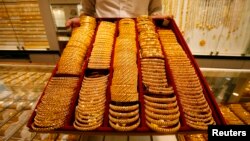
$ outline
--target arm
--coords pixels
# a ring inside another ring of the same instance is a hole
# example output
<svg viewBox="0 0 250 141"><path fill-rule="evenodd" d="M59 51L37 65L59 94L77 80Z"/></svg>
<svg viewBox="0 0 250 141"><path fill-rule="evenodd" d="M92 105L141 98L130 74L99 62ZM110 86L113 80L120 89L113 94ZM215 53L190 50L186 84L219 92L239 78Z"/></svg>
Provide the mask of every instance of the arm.
<svg viewBox="0 0 250 141"><path fill-rule="evenodd" d="M82 9L83 13L80 15L94 16L96 11L95 12L95 8L96 0L84 0L80 1L82 2L83 11Z"/></svg>
<svg viewBox="0 0 250 141"><path fill-rule="evenodd" d="M162 18L166 20L167 22L167 19L173 19L174 16L172 15L164 15L162 12L162 4L161 0L150 0L149 7L149 15L153 17L151 18Z"/></svg>
<svg viewBox="0 0 250 141"><path fill-rule="evenodd" d="M95 14L95 5L96 1L94 0L83 0L81 1L83 9L81 15L92 16L96 15ZM68 27L72 27L72 28L80 26L80 21L79 17L77 17L67 20L65 26Z"/></svg>
<svg viewBox="0 0 250 141"><path fill-rule="evenodd" d="M158 15L162 15L162 4L161 0L150 0L149 7L148 6L149 15L153 16Z"/></svg>

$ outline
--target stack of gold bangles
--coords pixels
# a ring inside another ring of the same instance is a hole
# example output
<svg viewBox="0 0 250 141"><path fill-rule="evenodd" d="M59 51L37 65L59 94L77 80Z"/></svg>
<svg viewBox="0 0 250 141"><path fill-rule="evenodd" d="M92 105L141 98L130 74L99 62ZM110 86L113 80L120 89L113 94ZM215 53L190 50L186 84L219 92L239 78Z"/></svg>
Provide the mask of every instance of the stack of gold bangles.
<svg viewBox="0 0 250 141"><path fill-rule="evenodd" d="M65 49L64 50L62 55L58 64L58 69L57 73L60 74L65 74L80 75L82 68L83 61L87 51L90 46L94 33L96 25L96 23L95 18L90 17L86 16L81 16L80 19L81 26L73 30L72 35Z"/></svg>
<svg viewBox="0 0 250 141"><path fill-rule="evenodd" d="M78 78L72 77L53 77L49 82L43 95L40 102L35 110L36 111L36 115L34 119L34 123L32 123L32 129L36 131L47 131L56 129L64 126L66 120L68 120L67 117L69 113L70 115L70 106L72 103L72 99L75 92L75 88L77 87Z"/></svg>
<svg viewBox="0 0 250 141"><path fill-rule="evenodd" d="M179 130L180 126L179 118L180 114L175 95L172 87L168 85L166 76L165 67L165 61L162 52L160 43L158 38L158 34L155 31L155 27L153 23L149 18L145 17L136 18L138 22L137 26L139 31L139 41L141 49L141 61L142 77L143 83L146 89L146 93L144 96L146 119L147 125L153 130L159 132L169 133L173 133Z"/></svg>
<svg viewBox="0 0 250 141"><path fill-rule="evenodd" d="M89 77L85 76L82 85L80 92L80 94L77 107L76 108L74 126L76 129L84 131L93 130L101 126L103 122L103 117L105 109L106 93L107 83L108 79L108 75L89 75L92 77Z"/></svg>
<svg viewBox="0 0 250 141"><path fill-rule="evenodd" d="M111 53L112 50L115 30L115 24L110 22L102 21L98 27L98 29L88 65L88 69L85 71L85 75L80 92L80 94L77 107L76 108L74 126L76 129L84 131L94 130L102 125L105 108L106 96L106 92L108 81L109 73L102 73L101 69L109 69L110 65Z"/></svg>
<svg viewBox="0 0 250 141"><path fill-rule="evenodd" d="M139 114L139 104L131 104L131 102L137 102L138 100L137 82L138 78L138 72L136 60L137 60L137 52L135 36L135 24L134 20L130 19L123 19L119 21L119 29L120 33L119 36L116 40L114 59L113 68L114 69L111 87L111 101L115 104L110 104L109 115L109 123L111 127L119 131L129 131L133 130L138 127L140 123Z"/></svg>
<svg viewBox="0 0 250 141"><path fill-rule="evenodd" d="M230 110L229 107L223 105L219 105L221 106L219 107L224 118L227 124L232 125L243 125L244 123Z"/></svg>
<svg viewBox="0 0 250 141"><path fill-rule="evenodd" d="M242 105L249 113L250 111L250 102L245 102L247 103L243 103Z"/></svg>
<svg viewBox="0 0 250 141"><path fill-rule="evenodd" d="M115 30L116 28L115 23L105 21L101 21L99 27L98 25L98 30L96 35L94 44L93 45L93 51L92 49L90 60L89 58L88 68L93 69L109 69L110 66L111 54L113 46Z"/></svg>
<svg viewBox="0 0 250 141"><path fill-rule="evenodd" d="M242 121L248 125L250 125L250 113L241 106L243 105L237 104L230 104L229 106L230 110L234 112L236 116L238 116Z"/></svg>
<svg viewBox="0 0 250 141"><path fill-rule="evenodd" d="M187 124L191 127L202 130L207 130L209 124L210 125L215 124L214 120L212 116L212 112L205 98L203 93L203 89L200 82L195 70L186 54L178 43L174 34L171 30L158 30L162 44L164 48L168 62L170 66L177 89L181 104L182 104L185 119Z"/></svg>

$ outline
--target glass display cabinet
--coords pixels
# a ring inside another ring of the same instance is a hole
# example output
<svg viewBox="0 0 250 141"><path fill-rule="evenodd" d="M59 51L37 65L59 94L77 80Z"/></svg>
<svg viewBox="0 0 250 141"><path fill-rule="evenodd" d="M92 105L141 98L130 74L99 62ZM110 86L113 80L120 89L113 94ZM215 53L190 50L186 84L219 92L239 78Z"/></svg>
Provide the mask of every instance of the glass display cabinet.
<svg viewBox="0 0 250 141"><path fill-rule="evenodd" d="M45 134L30 132L26 125L28 119L33 109L45 86L49 78L54 67L53 65L17 65L2 64L0 67L0 133L0 139L5 140L70 140L76 141L81 140L85 141L93 139L97 141L106 140L125 140L129 139L131 141L135 140L162 141L168 139L172 141L180 140L184 138L190 138L199 137L202 135L184 134L180 135L157 136L86 136L73 134L64 134L60 133L56 134ZM217 69L205 68L201 68L202 72L214 94L219 105L230 107L230 104L246 104L250 102L250 70ZM201 136L206 140L206 134Z"/></svg>
<svg viewBox="0 0 250 141"><path fill-rule="evenodd" d="M250 40L250 34L248 31L250 27L249 21L250 19L250 0L198 0L194 1L190 0L162 0L163 6L163 14L173 15L189 46L191 50L194 55L207 55L230 56L249 56Z"/></svg>
<svg viewBox="0 0 250 141"><path fill-rule="evenodd" d="M227 123L227 124L232 125L250 124L249 120L250 120L250 84L250 70L244 70L224 69L201 68L202 71L210 87L214 93L216 100L219 105L221 111ZM208 138L207 134L178 134L177 137L178 141L195 141L197 140L202 141L206 141L209 139Z"/></svg>

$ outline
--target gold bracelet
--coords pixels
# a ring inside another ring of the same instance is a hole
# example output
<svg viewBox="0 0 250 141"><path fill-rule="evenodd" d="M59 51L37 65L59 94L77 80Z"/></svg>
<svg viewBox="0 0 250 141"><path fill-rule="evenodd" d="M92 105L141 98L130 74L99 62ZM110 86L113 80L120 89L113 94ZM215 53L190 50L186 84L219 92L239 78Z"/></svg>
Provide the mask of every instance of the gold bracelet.
<svg viewBox="0 0 250 141"><path fill-rule="evenodd" d="M131 131L135 129L139 126L140 122L140 118L136 123L130 126L121 126L118 124L116 124L109 120L109 123L111 127L119 131Z"/></svg>
<svg viewBox="0 0 250 141"><path fill-rule="evenodd" d="M170 98L167 97L159 98L146 95L144 95L144 98L149 101L151 102L158 103L163 103L172 102L176 101L176 97L175 96Z"/></svg>
<svg viewBox="0 0 250 141"><path fill-rule="evenodd" d="M199 108L199 107L198 105L196 109L194 108L192 108L188 106L184 106L183 108L184 112L186 109L186 111L190 111L198 113L202 113L207 112L205 113L210 112L211 112L211 109L209 107L203 108Z"/></svg>
<svg viewBox="0 0 250 141"><path fill-rule="evenodd" d="M50 121L45 121L47 120L39 121L38 120L34 121L34 123L35 125L40 127L41 128L54 127L58 125L64 125L64 121L66 120L62 119L58 119L60 120Z"/></svg>
<svg viewBox="0 0 250 141"><path fill-rule="evenodd" d="M184 117L188 120L200 122L207 122L212 120L213 119L212 116L205 118L198 118L190 116L186 114L184 114Z"/></svg>
<svg viewBox="0 0 250 141"><path fill-rule="evenodd" d="M155 108L165 109L168 108L173 108L177 106L177 102L175 100L173 103L169 103L165 104L166 103L162 104L150 102L144 99L146 105L148 105Z"/></svg>
<svg viewBox="0 0 250 141"><path fill-rule="evenodd" d="M162 120L160 119L167 120L174 120L179 118L180 114L179 110L177 113L169 115L156 114L151 112L146 109L145 110L146 115L151 117L155 119Z"/></svg>
<svg viewBox="0 0 250 141"><path fill-rule="evenodd" d="M76 119L74 122L77 126L87 128L91 127L102 124L103 121L101 120L95 122L91 122L86 124L87 123L82 123L78 120Z"/></svg>
<svg viewBox="0 0 250 141"><path fill-rule="evenodd" d="M104 111L89 113L90 112L86 113L81 113L77 111L76 113L77 117L81 118L83 120L88 120L92 118L94 118L99 119L99 118L103 117Z"/></svg>
<svg viewBox="0 0 250 141"><path fill-rule="evenodd" d="M133 111L139 108L139 104L134 105L130 106L118 106L110 104L109 107L110 105L110 109L117 111L127 112L128 111Z"/></svg>
<svg viewBox="0 0 250 141"><path fill-rule="evenodd" d="M184 111L184 114L186 114L192 117L204 119L205 118L211 117L212 115L212 113L211 112L204 114L205 113L201 114L195 113L196 112L186 111L184 109L183 113Z"/></svg>
<svg viewBox="0 0 250 141"><path fill-rule="evenodd" d="M121 112L114 111L111 109L109 109L110 116L111 115L115 117L132 117L137 115L138 113L139 115L139 109L136 109L135 111L123 113Z"/></svg>
<svg viewBox="0 0 250 141"><path fill-rule="evenodd" d="M131 118L122 118L120 119L112 117L109 113L109 121L110 119L113 123L126 124L132 123L139 119L139 114L138 114L135 116Z"/></svg>
<svg viewBox="0 0 250 141"><path fill-rule="evenodd" d="M147 120L151 123L162 126L172 126L176 125L179 121L179 118L172 120L165 120L167 121L163 120L156 120L152 118L151 117L146 115L146 120Z"/></svg>
<svg viewBox="0 0 250 141"><path fill-rule="evenodd" d="M73 125L77 130L86 131L94 130L102 125L102 123L100 123L94 126L88 127L81 127L77 125L78 124L74 122Z"/></svg>
<svg viewBox="0 0 250 141"><path fill-rule="evenodd" d="M180 127L180 122L178 122L177 126L176 126L172 128L163 128L158 126L154 124L152 124L147 121L146 122L146 123L150 128L151 129L157 132L168 133L174 133L178 131Z"/></svg>
<svg viewBox="0 0 250 141"><path fill-rule="evenodd" d="M49 131L63 127L63 125L58 125L51 127L42 128L36 127L36 126L33 122L31 126L33 130L38 131Z"/></svg>
<svg viewBox="0 0 250 141"><path fill-rule="evenodd" d="M173 108L169 109L171 108L167 109L159 109L149 106L145 104L145 108L149 111L157 114L173 114L178 112L179 110L178 106L174 107L176 108Z"/></svg>
<svg viewBox="0 0 250 141"><path fill-rule="evenodd" d="M197 106L199 107L197 108L203 109L208 107L210 106L206 103L202 105L196 105L192 105L184 103L182 103L180 104L184 106L182 107L188 107L194 109L196 109L197 107Z"/></svg>

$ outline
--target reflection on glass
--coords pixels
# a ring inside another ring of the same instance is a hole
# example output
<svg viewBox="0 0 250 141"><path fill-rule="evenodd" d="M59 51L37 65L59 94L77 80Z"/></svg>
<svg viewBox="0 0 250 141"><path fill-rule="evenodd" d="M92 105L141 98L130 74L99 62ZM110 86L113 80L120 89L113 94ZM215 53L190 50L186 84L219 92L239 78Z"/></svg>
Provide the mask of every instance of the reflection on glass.
<svg viewBox="0 0 250 141"><path fill-rule="evenodd" d="M66 21L65 17L65 13L63 9L64 8L55 8L52 10L56 26L59 27L65 27L65 21Z"/></svg>
<svg viewBox="0 0 250 141"><path fill-rule="evenodd" d="M219 69L205 69L203 68L202 70L205 77L213 92L218 103L231 103L246 102L250 102L250 70L239 70Z"/></svg>

